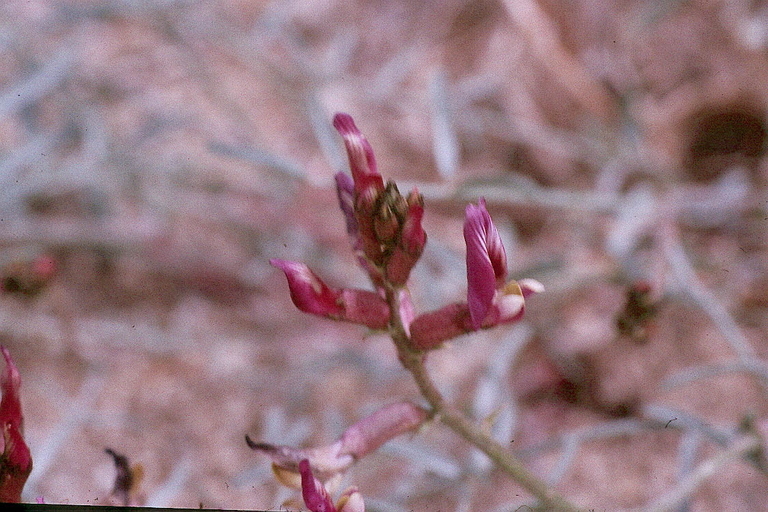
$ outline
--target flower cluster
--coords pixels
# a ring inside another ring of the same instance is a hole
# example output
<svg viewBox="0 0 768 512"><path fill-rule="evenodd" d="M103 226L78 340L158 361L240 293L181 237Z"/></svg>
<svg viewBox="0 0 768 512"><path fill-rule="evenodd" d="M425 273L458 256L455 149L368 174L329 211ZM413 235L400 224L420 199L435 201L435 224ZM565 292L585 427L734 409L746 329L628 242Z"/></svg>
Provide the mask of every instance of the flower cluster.
<svg viewBox="0 0 768 512"><path fill-rule="evenodd" d="M344 140L353 177L341 172L336 175L337 193L349 235L361 266L369 276L376 290L344 289L330 287L303 263L274 259L270 262L285 273L293 302L301 311L333 319L361 324L373 329L384 330L390 326L393 317L384 290L389 287L398 291L399 318L403 320L413 348L422 351L437 348L445 341L466 333L516 321L522 318L526 296L544 290L536 280L507 281L508 275L506 252L483 199L467 206L464 228L468 289L466 301L450 304L438 310L415 316L406 285L411 271L423 252L428 237L421 224L424 215L423 198L415 188L404 198L393 181L386 182L378 172L372 148L349 115L341 113L335 116L334 125Z"/></svg>
<svg viewBox="0 0 768 512"><path fill-rule="evenodd" d="M393 181L385 182L379 173L371 146L349 115L338 113L332 123L343 138L352 174L338 173L335 178L339 203L359 265L369 276L374 290L335 288L328 285L303 263L274 259L270 263L285 273L293 303L300 311L336 320L356 323L375 330L388 330L394 339L399 339L398 350L423 357L426 353L463 334L517 321L523 317L526 297L544 289L535 279L509 280L506 252L483 199L467 206L464 227L467 273L467 299L417 316L406 285L412 269L422 255L427 239L422 223L424 212L424 199L415 188L404 198ZM357 512L365 509L355 489L346 491L335 506L323 482L337 478L357 460L391 438L416 428L433 414L406 401L387 406L349 428L339 440L328 446L304 449L255 443L246 437L249 446L268 455L273 460L273 470L280 481L295 488L301 486L305 503L312 511Z"/></svg>

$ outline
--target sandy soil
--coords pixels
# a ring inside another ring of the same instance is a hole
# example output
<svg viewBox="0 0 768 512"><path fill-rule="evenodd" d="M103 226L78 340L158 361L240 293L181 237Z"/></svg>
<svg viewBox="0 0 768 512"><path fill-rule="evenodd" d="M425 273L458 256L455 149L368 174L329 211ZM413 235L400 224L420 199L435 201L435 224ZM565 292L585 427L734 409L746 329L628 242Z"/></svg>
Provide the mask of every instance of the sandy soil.
<svg viewBox="0 0 768 512"><path fill-rule="evenodd" d="M5 295L0 296L0 341L9 348L22 374L26 435L35 464L24 499L77 504L116 503L111 448L141 467L142 480L130 497L135 505L274 510L297 495L274 482L266 459L247 448L244 435L267 442L308 446L332 441L349 425L382 404L419 397L387 337L300 313L291 305L283 275L267 263L273 257L304 261L333 286L367 287L351 253L333 188L333 174L347 166L342 144L329 123L334 111L349 111L372 143L383 175L424 193L429 244L410 286L420 312L463 298L466 288L462 225L464 205L483 195L506 241L513 277L535 277L548 288L529 302L524 323L460 338L429 357L430 368L447 396L479 420L495 421L494 432L535 471L576 503L593 510L627 510L670 498L676 510L759 510L768 500L768 462L760 452L732 452L739 436L768 434L768 134L768 8L764 2L490 1L373 1L5 0L0 7L0 260ZM532 502L526 492L437 423L387 445L352 468L342 485L358 485L370 511L510 511ZM40 258L53 258L56 275L39 277ZM709 476L699 472L707 461L716 464Z"/></svg>

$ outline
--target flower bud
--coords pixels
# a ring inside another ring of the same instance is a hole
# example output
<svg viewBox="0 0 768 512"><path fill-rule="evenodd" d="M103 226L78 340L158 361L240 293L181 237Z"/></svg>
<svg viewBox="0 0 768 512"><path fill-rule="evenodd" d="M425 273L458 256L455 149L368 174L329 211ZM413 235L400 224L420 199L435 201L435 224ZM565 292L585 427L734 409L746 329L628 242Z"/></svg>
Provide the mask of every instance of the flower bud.
<svg viewBox="0 0 768 512"><path fill-rule="evenodd" d="M388 182L384 191L379 197L373 219L374 227L374 231L381 246L388 250L396 244L407 212L408 206L406 201L399 192L395 183L390 181Z"/></svg>
<svg viewBox="0 0 768 512"><path fill-rule="evenodd" d="M387 278L391 283L401 286L406 284L412 269L420 258L426 244L427 236L422 226L422 221L424 213L423 199L416 189L409 194L407 201L408 206L404 216L397 244L388 260L386 272Z"/></svg>
<svg viewBox="0 0 768 512"><path fill-rule="evenodd" d="M351 116L344 113L338 113L334 116L333 125L342 137L344 141L355 186L355 191L359 194L371 188L379 191L384 189L383 177L377 171L374 154L371 145L356 126Z"/></svg>
<svg viewBox="0 0 768 512"><path fill-rule="evenodd" d="M282 270L285 274L288 281L291 299L300 311L321 316L339 317L344 310L338 302L339 293L328 286L304 264L280 259L271 259L270 264Z"/></svg>
<svg viewBox="0 0 768 512"><path fill-rule="evenodd" d="M354 184L351 178L345 173L339 171L336 175L337 196L339 201L339 205L345 219L347 231L352 243L352 247L355 252L360 267L365 270L377 288L383 287L383 277L382 273L365 254L365 245L361 237L359 224L355 212L355 199ZM380 247L376 244L368 250L376 251L380 256ZM367 232L371 231L369 226Z"/></svg>
<svg viewBox="0 0 768 512"><path fill-rule="evenodd" d="M380 241L378 231L383 231L382 221L377 221L379 214L380 203L383 191L371 188L356 194L355 203L355 216L357 221L359 237L362 251L365 257L375 266L381 266L385 259L385 248Z"/></svg>
<svg viewBox="0 0 768 512"><path fill-rule="evenodd" d="M400 402L386 406L351 426L343 433L341 440L341 453L352 455L356 460L377 449L383 444L391 439L414 429L421 425L428 418L425 410L409 402Z"/></svg>
<svg viewBox="0 0 768 512"><path fill-rule="evenodd" d="M364 268L376 286L381 288L385 279L396 286L403 286L407 281L411 270L420 257L426 242L426 236L421 225L423 214L423 199L416 189L405 198L400 194L395 183L390 181L385 186L381 175L377 172L373 151L367 140L357 128L349 115L340 113L334 117L334 125L344 139L352 174L352 183L343 175L337 175L336 179L340 205L347 221L347 229L353 239L353 245Z"/></svg>
<svg viewBox="0 0 768 512"><path fill-rule="evenodd" d="M389 322L389 307L383 298L371 291L354 289L338 289L332 288L327 285L305 265L301 263L277 259L271 259L270 263L284 272L288 281L291 298L298 309L304 312L336 320L350 322L365 325L369 328L379 330L386 329Z"/></svg>

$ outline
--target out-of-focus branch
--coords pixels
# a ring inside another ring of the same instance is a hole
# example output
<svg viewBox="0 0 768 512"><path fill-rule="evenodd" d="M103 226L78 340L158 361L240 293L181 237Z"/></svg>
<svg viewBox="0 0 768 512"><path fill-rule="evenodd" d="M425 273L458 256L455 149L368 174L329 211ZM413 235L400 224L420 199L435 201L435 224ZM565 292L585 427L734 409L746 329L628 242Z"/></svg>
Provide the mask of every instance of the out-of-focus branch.
<svg viewBox="0 0 768 512"><path fill-rule="evenodd" d="M419 190L427 200L454 200L458 202L471 201L483 196L489 204L493 203L518 206L525 206L599 214L613 214L622 200L621 194L606 192L580 191L542 187L529 178L517 174L517 176L505 177L504 181L497 181L465 183L457 187L453 184L412 183L402 180L398 182L404 189L418 185Z"/></svg>
<svg viewBox="0 0 768 512"><path fill-rule="evenodd" d="M748 363L754 361L755 352L731 315L713 293L704 286L698 278L682 246L676 229L668 225L663 234L663 249L672 271L680 285L691 298L712 320L741 362Z"/></svg>
<svg viewBox="0 0 768 512"><path fill-rule="evenodd" d="M726 374L735 373L749 373L759 378L768 388L768 365L761 361L754 359L745 361L739 360L715 364L698 366L683 370L678 373L667 378L662 382L662 386L666 388L672 388L700 380Z"/></svg>
<svg viewBox="0 0 768 512"><path fill-rule="evenodd" d="M37 244L51 246L103 246L121 248L130 248L150 241L158 237L162 232L162 222L153 216L143 216L127 220L114 218L98 222L74 220L29 220L21 219L7 220L0 225L0 247Z"/></svg>
<svg viewBox="0 0 768 512"><path fill-rule="evenodd" d="M506 0L503 5L518 29L522 32L532 52L540 63L545 66L554 79L588 110L601 119L608 120L616 114L615 105L607 89L596 80L563 46L558 36L557 28L535 0Z"/></svg>
<svg viewBox="0 0 768 512"><path fill-rule="evenodd" d="M65 46L65 48L48 61L35 73L19 84L0 95L0 118L13 113L39 100L61 84L70 74L74 67L75 61L75 54L70 47Z"/></svg>
<svg viewBox="0 0 768 512"><path fill-rule="evenodd" d="M646 512L662 512L675 510L681 505L708 479L720 471L725 464L736 461L760 447L761 443L757 437L751 436L744 436L733 441L728 449L701 463L690 473L679 481L678 485L646 508Z"/></svg>

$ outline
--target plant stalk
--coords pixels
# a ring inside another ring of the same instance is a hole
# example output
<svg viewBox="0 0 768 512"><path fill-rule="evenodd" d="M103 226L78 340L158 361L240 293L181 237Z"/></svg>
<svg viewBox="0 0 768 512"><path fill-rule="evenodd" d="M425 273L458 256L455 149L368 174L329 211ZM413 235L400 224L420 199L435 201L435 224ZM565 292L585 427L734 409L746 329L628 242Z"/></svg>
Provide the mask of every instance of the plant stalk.
<svg viewBox="0 0 768 512"><path fill-rule="evenodd" d="M437 418L455 433L488 456L500 469L509 475L524 488L539 500L543 510L563 512L575 512L580 510L527 469L518 458L502 445L497 442L477 425L445 401L442 395L435 385L425 365L426 353L414 349L411 344L400 313L400 303L399 290L389 286L386 290L386 298L390 308L390 321L389 332L397 348L400 361L413 377L422 395L431 407L431 416Z"/></svg>

